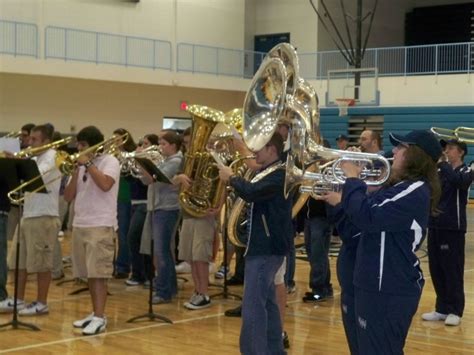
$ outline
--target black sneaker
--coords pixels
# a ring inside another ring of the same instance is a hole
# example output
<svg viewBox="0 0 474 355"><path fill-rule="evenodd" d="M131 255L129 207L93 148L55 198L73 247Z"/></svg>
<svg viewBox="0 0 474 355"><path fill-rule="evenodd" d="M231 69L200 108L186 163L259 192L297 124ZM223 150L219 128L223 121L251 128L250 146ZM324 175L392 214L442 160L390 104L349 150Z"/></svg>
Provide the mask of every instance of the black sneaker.
<svg viewBox="0 0 474 355"><path fill-rule="evenodd" d="M302 300L304 301L302 302L318 302L323 301L327 299L326 295L322 294L312 293L306 293Z"/></svg>
<svg viewBox="0 0 474 355"><path fill-rule="evenodd" d="M282 335L282 337L283 345L284 349L288 349L290 348L290 344L288 335L286 331L284 331Z"/></svg>
<svg viewBox="0 0 474 355"><path fill-rule="evenodd" d="M230 317L241 317L242 307L240 306L237 307L233 309L230 309L225 311L225 316Z"/></svg>
<svg viewBox="0 0 474 355"><path fill-rule="evenodd" d="M185 306L188 309L192 310L196 310L206 308L210 306L211 305L211 301L209 296L200 294L194 298L192 302L186 303Z"/></svg>

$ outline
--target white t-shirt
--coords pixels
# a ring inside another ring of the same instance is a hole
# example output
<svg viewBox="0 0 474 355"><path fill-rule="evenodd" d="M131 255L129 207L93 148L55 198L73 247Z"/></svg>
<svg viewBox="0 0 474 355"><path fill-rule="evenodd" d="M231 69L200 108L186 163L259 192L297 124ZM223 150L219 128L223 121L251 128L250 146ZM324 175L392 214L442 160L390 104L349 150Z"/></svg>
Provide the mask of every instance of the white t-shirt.
<svg viewBox="0 0 474 355"><path fill-rule="evenodd" d="M43 181L46 185L47 193L25 193L25 199L23 217L26 218L44 216L59 216L59 193L61 178L60 180L61 174L55 164L56 150L50 149L40 155L32 158L37 164L39 172L43 175L45 172L49 171L46 175L42 176Z"/></svg>
<svg viewBox="0 0 474 355"><path fill-rule="evenodd" d="M74 206L74 214L73 227L117 227L117 203L120 173L120 166L118 160L111 155L105 154L97 157L92 160L95 166L104 174L112 178L115 182L110 190L106 192L98 187L89 173L87 173L85 167L81 166L79 169Z"/></svg>

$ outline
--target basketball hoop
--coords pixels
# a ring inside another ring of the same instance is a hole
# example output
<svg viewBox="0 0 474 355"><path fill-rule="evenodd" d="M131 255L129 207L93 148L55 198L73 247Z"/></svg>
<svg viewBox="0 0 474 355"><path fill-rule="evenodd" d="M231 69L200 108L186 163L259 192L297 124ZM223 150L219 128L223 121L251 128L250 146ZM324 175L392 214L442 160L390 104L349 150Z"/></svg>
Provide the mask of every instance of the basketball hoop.
<svg viewBox="0 0 474 355"><path fill-rule="evenodd" d="M348 112L348 108L349 106L353 106L355 104L355 100L350 98L337 98L339 99L335 99L337 105L339 109L339 116L347 116Z"/></svg>

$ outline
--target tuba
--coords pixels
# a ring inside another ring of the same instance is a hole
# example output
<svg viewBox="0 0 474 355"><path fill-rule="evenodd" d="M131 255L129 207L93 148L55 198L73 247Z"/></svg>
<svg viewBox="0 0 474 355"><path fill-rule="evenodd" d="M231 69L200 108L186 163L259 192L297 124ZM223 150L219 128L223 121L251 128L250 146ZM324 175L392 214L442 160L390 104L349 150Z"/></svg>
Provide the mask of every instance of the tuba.
<svg viewBox="0 0 474 355"><path fill-rule="evenodd" d="M205 106L191 105L187 110L191 115L193 120L192 133L190 148L185 155L184 174L193 180L192 186L188 189L181 188L179 199L181 207L189 214L195 217L201 217L205 216L209 208L215 208L219 206L225 191L225 186L219 178L219 171L214 159L211 154L207 149L211 135L217 124L225 122L224 114L220 111Z"/></svg>

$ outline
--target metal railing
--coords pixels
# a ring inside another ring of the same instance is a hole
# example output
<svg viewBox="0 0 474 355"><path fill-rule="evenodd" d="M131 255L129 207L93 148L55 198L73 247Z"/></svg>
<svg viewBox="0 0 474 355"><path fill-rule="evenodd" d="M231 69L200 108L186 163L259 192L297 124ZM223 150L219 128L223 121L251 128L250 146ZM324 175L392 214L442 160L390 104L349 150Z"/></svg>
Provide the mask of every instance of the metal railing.
<svg viewBox="0 0 474 355"><path fill-rule="evenodd" d="M422 75L433 75L455 73L465 73L469 74L474 71L474 42L463 43L443 44L416 46L375 48L368 49L362 62L362 68L378 68L378 72L379 76L399 76ZM351 69L339 51L328 51L326 52L308 53L300 54L300 72L303 77L317 80L326 79L328 70Z"/></svg>
<svg viewBox="0 0 474 355"><path fill-rule="evenodd" d="M38 58L39 49L38 48L38 28L36 24L14 21L0 20L0 53L8 54L16 56L28 56Z"/></svg>
<svg viewBox="0 0 474 355"><path fill-rule="evenodd" d="M177 43L177 63L176 67L178 71L219 75L232 76L246 78L251 78L263 59L266 53L243 50L222 48L218 47L199 45L187 43Z"/></svg>
<svg viewBox="0 0 474 355"><path fill-rule="evenodd" d="M117 65L172 70L171 42L153 39L112 34L59 27L49 26L45 28L45 35L44 58L51 58L62 59L66 61L73 61L92 62L98 64L113 64Z"/></svg>

